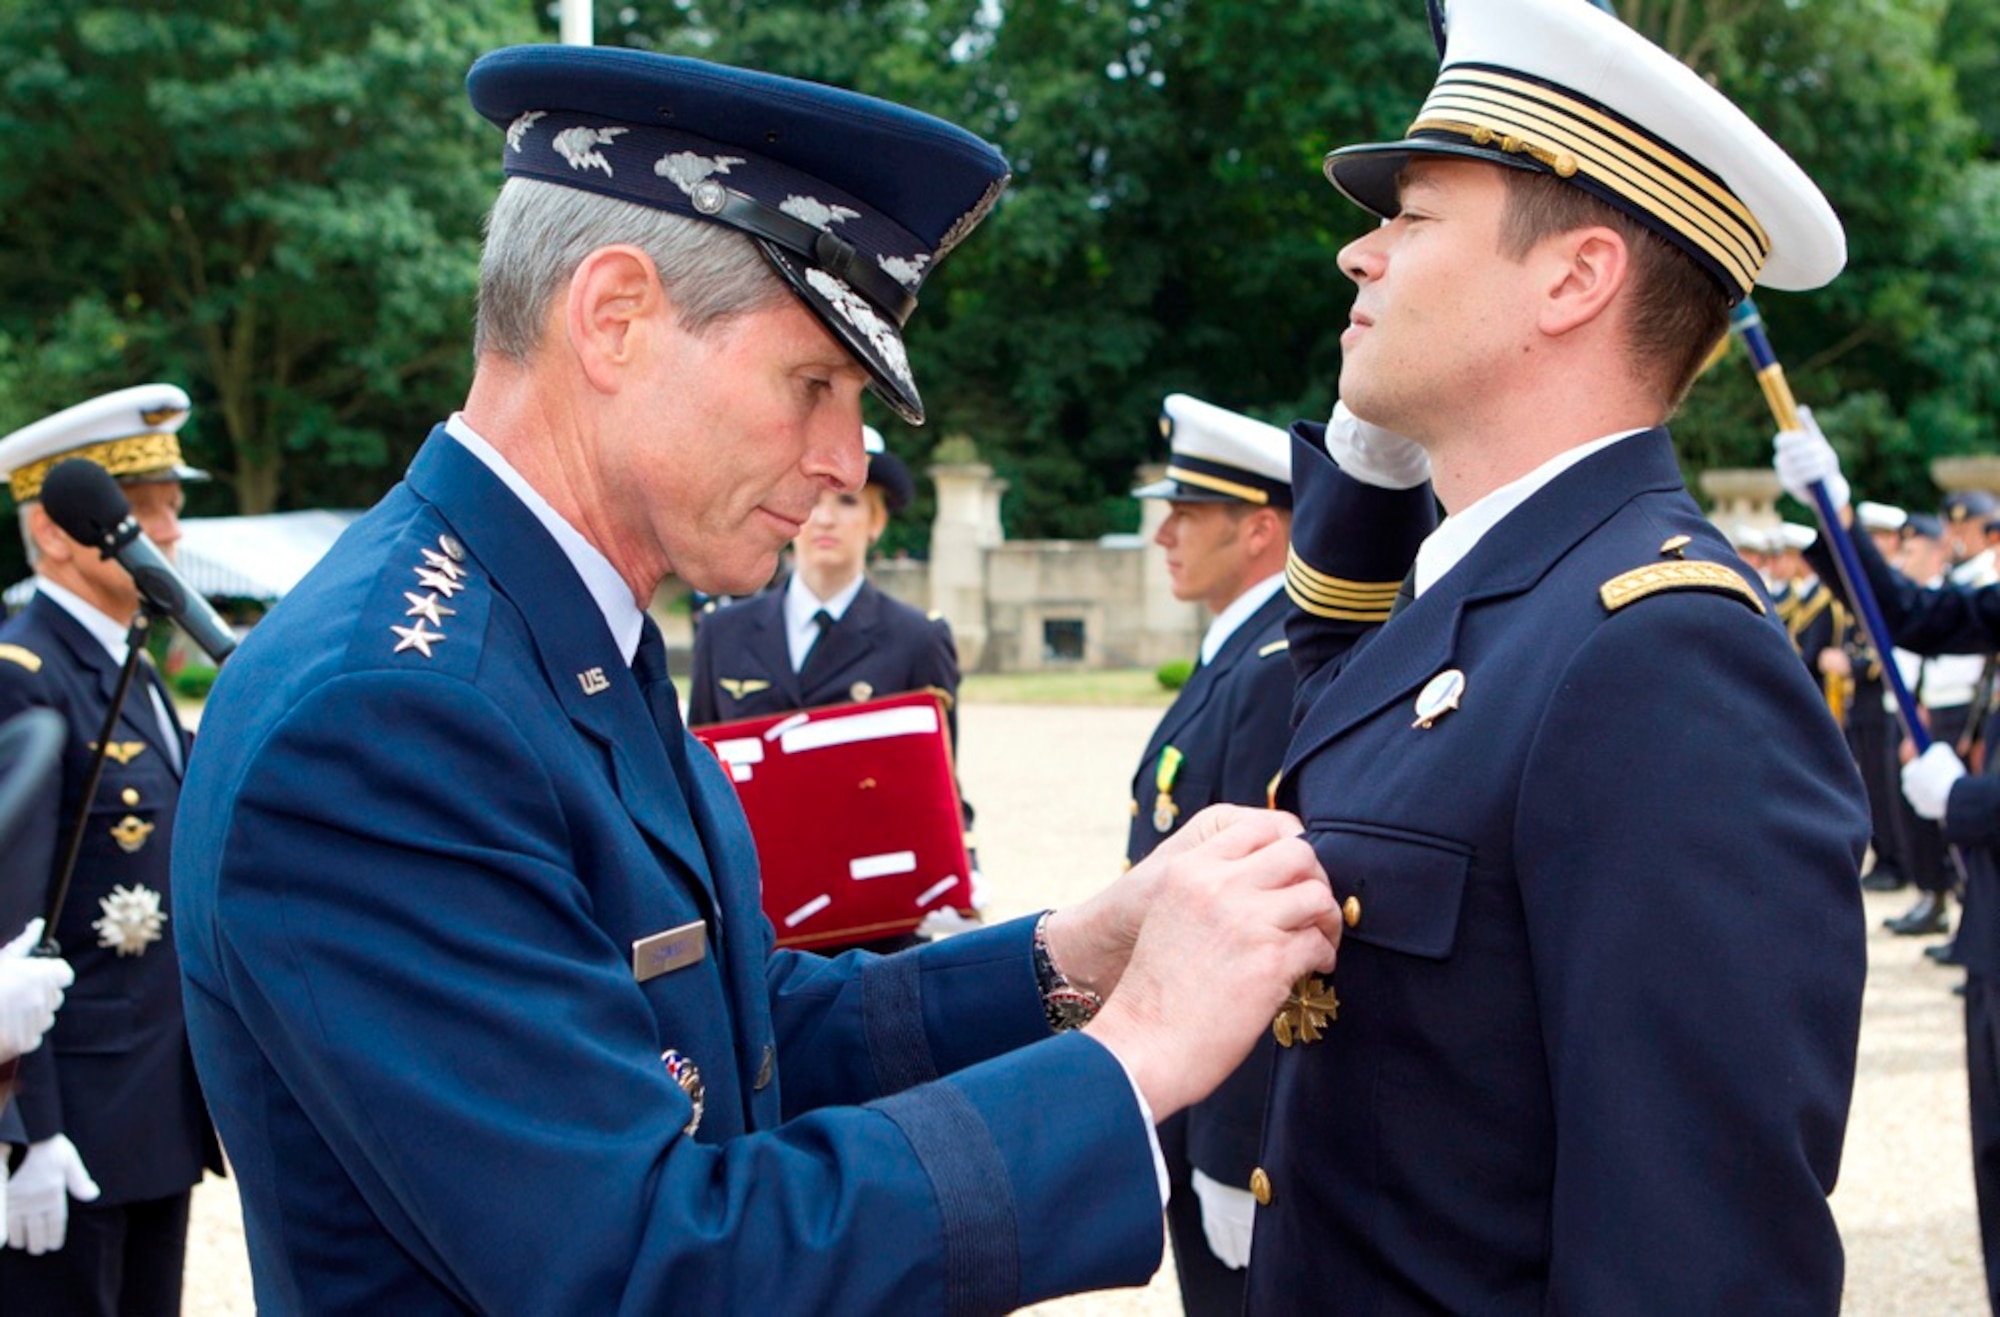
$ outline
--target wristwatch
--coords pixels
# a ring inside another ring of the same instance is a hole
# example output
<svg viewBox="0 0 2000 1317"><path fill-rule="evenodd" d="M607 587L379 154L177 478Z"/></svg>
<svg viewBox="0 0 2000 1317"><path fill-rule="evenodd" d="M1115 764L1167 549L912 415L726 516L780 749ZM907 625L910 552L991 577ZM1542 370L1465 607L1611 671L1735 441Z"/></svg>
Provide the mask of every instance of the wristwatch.
<svg viewBox="0 0 2000 1317"><path fill-rule="evenodd" d="M1056 965L1048 945L1046 927L1050 912L1043 912L1034 929L1032 959L1046 1019L1053 1032L1073 1031L1089 1022L1101 1008L1103 1000L1097 992L1073 984Z"/></svg>

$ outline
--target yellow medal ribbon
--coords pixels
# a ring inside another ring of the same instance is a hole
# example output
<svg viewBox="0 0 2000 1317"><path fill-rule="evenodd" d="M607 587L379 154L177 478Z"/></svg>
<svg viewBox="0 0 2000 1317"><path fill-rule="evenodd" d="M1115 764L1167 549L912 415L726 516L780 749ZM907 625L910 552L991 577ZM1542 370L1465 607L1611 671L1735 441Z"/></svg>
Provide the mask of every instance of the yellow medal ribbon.
<svg viewBox="0 0 2000 1317"><path fill-rule="evenodd" d="M1153 815L1153 823L1156 831L1164 833L1170 830L1179 811L1172 798L1171 791L1176 776L1184 760L1183 752L1169 744L1163 750L1156 769L1155 785L1158 793Z"/></svg>

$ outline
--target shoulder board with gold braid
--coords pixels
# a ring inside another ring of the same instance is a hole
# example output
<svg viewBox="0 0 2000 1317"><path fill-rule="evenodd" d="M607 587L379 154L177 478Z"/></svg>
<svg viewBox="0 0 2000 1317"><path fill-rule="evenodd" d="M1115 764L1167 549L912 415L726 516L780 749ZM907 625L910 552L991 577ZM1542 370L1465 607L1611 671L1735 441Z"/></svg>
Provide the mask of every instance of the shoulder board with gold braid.
<svg viewBox="0 0 2000 1317"><path fill-rule="evenodd" d="M1692 590L1724 594L1737 598L1761 615L1767 611L1764 603L1738 573L1718 563L1695 560L1651 563L1620 574L1600 585L1600 597L1607 612L1615 612L1642 599L1664 592Z"/></svg>
<svg viewBox="0 0 2000 1317"><path fill-rule="evenodd" d="M9 643L0 645L0 659L15 663L32 673L38 672L43 662L40 656L21 646Z"/></svg>

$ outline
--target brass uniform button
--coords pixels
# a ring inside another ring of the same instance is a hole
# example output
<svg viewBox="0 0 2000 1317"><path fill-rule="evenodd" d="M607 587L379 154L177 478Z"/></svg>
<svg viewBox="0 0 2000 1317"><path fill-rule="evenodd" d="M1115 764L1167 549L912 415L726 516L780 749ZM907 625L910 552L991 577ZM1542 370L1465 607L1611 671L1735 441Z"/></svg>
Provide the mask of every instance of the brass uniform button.
<svg viewBox="0 0 2000 1317"><path fill-rule="evenodd" d="M140 793L136 788L128 787L121 792L121 799L123 803L129 806L137 805L140 801Z"/></svg>
<svg viewBox="0 0 2000 1317"><path fill-rule="evenodd" d="M1350 895L1342 905L1342 913L1345 924L1350 928L1358 926L1361 918L1361 904L1356 896Z"/></svg>
<svg viewBox="0 0 2000 1317"><path fill-rule="evenodd" d="M1262 1167L1256 1167L1250 1177L1250 1190L1256 1202L1261 1206L1269 1206L1272 1200L1272 1186L1268 1175Z"/></svg>

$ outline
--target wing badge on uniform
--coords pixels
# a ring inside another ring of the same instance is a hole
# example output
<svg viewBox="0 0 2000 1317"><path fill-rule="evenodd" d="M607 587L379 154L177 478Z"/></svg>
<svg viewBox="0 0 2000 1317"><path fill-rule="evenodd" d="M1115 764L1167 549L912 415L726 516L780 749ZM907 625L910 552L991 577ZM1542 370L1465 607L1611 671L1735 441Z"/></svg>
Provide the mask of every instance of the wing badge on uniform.
<svg viewBox="0 0 2000 1317"><path fill-rule="evenodd" d="M105 755L121 765L128 765L146 749L145 743L138 741L121 742L113 741L106 744ZM89 742L88 748L94 751L97 747L97 742Z"/></svg>
<svg viewBox="0 0 2000 1317"><path fill-rule="evenodd" d="M718 678L718 684L733 698L740 700L749 695L768 689L771 685L771 681L760 679L744 679Z"/></svg>

